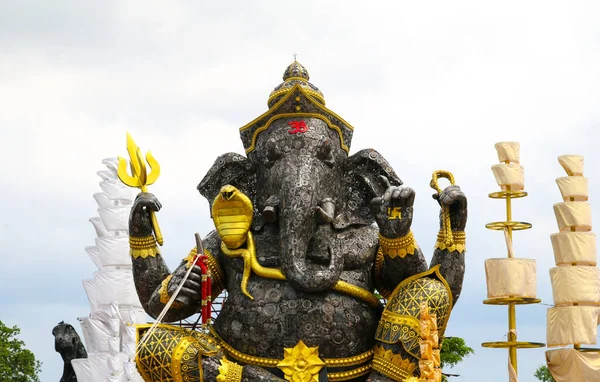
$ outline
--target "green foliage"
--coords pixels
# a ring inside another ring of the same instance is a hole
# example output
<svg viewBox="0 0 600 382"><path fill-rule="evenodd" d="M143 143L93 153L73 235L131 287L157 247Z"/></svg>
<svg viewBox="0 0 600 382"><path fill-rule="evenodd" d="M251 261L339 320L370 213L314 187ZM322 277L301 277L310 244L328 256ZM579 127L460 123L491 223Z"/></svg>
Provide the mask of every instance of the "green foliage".
<svg viewBox="0 0 600 382"><path fill-rule="evenodd" d="M38 375L41 370L41 362L36 360L34 354L30 351L24 348L24 342L15 337L20 333L20 329L16 325L11 328L6 326L0 320L0 381L23 382L39 382L39 377Z"/></svg>
<svg viewBox="0 0 600 382"><path fill-rule="evenodd" d="M445 337L443 341L443 345L440 352L441 364L442 370L446 367L453 367L462 361L464 357L474 353L474 350L466 345L464 339L457 337Z"/></svg>
<svg viewBox="0 0 600 382"><path fill-rule="evenodd" d="M457 337L444 337L443 342L440 353L440 359L442 371L446 367L453 367L459 363L463 361L463 358L469 355L474 353L474 350L466 345L464 339ZM448 378L444 375L442 377L442 381L447 382Z"/></svg>
<svg viewBox="0 0 600 382"><path fill-rule="evenodd" d="M545 365L540 365L534 374L534 377L543 382L553 382L555 381L552 376L547 366Z"/></svg>

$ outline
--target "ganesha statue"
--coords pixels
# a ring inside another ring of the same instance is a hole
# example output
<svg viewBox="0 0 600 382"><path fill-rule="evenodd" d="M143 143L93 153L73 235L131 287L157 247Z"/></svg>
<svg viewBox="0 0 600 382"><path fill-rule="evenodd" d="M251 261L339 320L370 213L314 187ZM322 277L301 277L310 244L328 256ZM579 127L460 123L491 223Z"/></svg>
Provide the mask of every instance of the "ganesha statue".
<svg viewBox="0 0 600 382"><path fill-rule="evenodd" d="M150 316L170 323L183 320L201 311L203 269L194 261L201 247L211 279L210 288L213 299L226 289L228 298L207 332L186 330L174 325L158 325L151 334L139 329L140 338L153 337L139 349L136 362L145 381L345 381L376 381L435 380L422 372L419 315L423 302L437 319L437 334L441 341L452 309L461 292L465 266L465 230L468 200L452 178L449 186L438 190L433 197L440 206L439 234L429 266L411 230L415 192L404 185L389 163L376 150L366 149L349 156L353 127L327 107L322 92L310 82L307 70L296 60L284 72L283 81L268 97L269 110L239 130L246 154L228 153L218 157L197 188L208 201L215 228L187 255L173 272L167 267L155 242L151 215L162 208L154 194L140 193L131 208L129 232L135 285L143 307Z"/></svg>

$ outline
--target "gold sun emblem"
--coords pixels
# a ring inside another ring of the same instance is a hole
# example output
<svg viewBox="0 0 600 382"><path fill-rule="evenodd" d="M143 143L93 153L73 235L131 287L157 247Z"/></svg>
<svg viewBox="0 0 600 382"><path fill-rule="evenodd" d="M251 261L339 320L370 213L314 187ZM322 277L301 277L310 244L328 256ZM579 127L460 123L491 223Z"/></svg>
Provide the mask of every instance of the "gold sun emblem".
<svg viewBox="0 0 600 382"><path fill-rule="evenodd" d="M308 348L301 339L294 348L284 348L284 359L276 366L284 372L286 380L294 382L318 382L318 375L321 369L325 366L325 362L320 359L318 355L318 347Z"/></svg>

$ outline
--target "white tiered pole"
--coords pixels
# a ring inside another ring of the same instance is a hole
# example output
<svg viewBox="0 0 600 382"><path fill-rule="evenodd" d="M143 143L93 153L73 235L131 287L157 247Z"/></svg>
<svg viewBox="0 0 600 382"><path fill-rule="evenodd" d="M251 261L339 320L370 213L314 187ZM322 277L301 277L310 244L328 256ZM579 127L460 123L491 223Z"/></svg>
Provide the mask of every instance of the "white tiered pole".
<svg viewBox="0 0 600 382"><path fill-rule="evenodd" d="M89 358L72 361L78 380L89 382L144 382L135 367L134 357L135 341L135 324L146 323L146 315L137 296L133 280L132 265L129 254L128 235L128 218L134 196L134 190L126 186L118 179L117 172L118 160L113 157L102 162L108 169L96 173L101 177L100 192L93 195L98 205L98 216L90 219L96 233L95 246L86 247L86 251L98 269L94 274L93 279L84 280L83 284L90 303L90 316L80 319Z"/></svg>

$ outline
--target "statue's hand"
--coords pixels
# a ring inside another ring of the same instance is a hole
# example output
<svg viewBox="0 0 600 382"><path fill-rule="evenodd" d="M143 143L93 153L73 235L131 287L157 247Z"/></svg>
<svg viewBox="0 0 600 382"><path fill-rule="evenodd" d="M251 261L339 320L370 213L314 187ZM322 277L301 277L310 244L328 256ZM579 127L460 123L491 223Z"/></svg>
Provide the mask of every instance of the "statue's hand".
<svg viewBox="0 0 600 382"><path fill-rule="evenodd" d="M150 193L141 193L137 195L132 207L129 220L129 235L135 237L144 237L151 236L153 232L152 224L150 215L150 211L158 212L161 209L162 205L154 195Z"/></svg>
<svg viewBox="0 0 600 382"><path fill-rule="evenodd" d="M409 233L412 222L415 191L408 187L403 187L391 186L388 179L381 175L380 178L384 183L387 188L382 196L372 199L371 204L373 212L381 234L388 238L398 238L404 236Z"/></svg>
<svg viewBox="0 0 600 382"><path fill-rule="evenodd" d="M184 283L176 299L177 301L181 301L187 304L197 303L201 301L201 292L202 270L198 265L194 265L190 274ZM170 297L173 295L187 272L187 268L181 265L174 273L167 287L167 291Z"/></svg>
<svg viewBox="0 0 600 382"><path fill-rule="evenodd" d="M466 226L467 218L467 199L465 195L458 185L451 185L446 188L440 193L433 194L432 197L437 200L441 207L445 206L449 206L450 212L451 225L453 231L464 231ZM444 224L441 221L440 224Z"/></svg>

